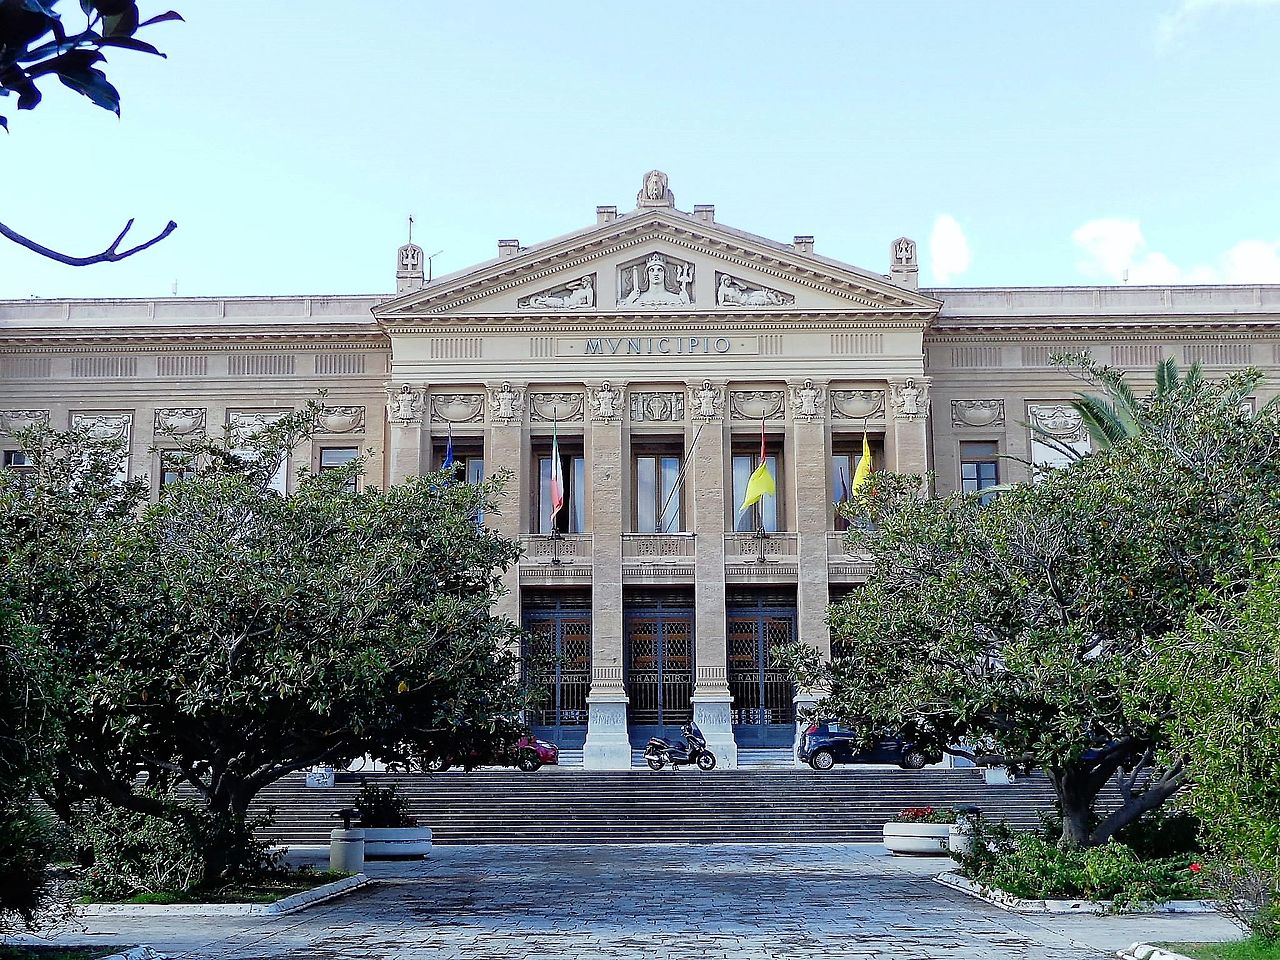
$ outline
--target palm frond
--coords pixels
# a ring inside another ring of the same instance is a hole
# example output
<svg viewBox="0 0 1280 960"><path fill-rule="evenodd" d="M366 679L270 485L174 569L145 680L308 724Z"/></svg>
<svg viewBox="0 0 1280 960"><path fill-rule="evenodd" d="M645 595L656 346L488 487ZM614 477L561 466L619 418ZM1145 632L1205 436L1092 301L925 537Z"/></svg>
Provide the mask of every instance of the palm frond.
<svg viewBox="0 0 1280 960"><path fill-rule="evenodd" d="M1081 415L1082 421L1095 445L1100 449L1106 449L1128 438L1135 430L1136 424L1132 417L1127 417L1121 414L1114 405L1095 395L1081 394L1072 403L1073 408Z"/></svg>
<svg viewBox="0 0 1280 960"><path fill-rule="evenodd" d="M1176 359L1171 356L1161 361L1156 368L1156 397L1163 397L1177 389L1179 385L1179 373Z"/></svg>

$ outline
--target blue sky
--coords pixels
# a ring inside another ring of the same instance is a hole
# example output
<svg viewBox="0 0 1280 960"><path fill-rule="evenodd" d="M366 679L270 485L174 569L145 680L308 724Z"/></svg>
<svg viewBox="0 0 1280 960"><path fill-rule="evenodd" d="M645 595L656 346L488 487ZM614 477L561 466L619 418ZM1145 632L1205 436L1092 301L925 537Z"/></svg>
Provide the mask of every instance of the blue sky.
<svg viewBox="0 0 1280 960"><path fill-rule="evenodd" d="M120 121L54 83L37 112L10 113L10 135L0 137L0 221L73 254L101 249L131 215L144 235L174 218L180 229L160 245L128 262L82 268L61 267L0 241L0 297L143 296L182 295L374 293L390 290L407 214L415 214L417 238L442 274L494 256L499 237L533 243L592 223L597 203L630 209L645 169L667 170L679 208L714 202L720 221L785 241L800 233L816 235L818 252L879 271L887 271L889 242L903 233L920 241L924 284L1006 285L1132 282L1280 282L1280 0L1102 0L1066 3L881 0L877 3L451 3L308 0L142 0L144 13L176 7L188 22L158 25L146 35L170 55L167 61L122 51L113 55L108 74L124 96Z"/></svg>

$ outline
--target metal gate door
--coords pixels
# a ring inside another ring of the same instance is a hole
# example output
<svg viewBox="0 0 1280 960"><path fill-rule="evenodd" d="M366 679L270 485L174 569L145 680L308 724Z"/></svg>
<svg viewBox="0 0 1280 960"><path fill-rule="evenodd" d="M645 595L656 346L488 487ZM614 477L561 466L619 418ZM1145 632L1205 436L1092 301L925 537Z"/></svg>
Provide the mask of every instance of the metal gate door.
<svg viewBox="0 0 1280 960"><path fill-rule="evenodd" d="M692 719L693 666L693 610L691 606L658 605L627 609L624 618L626 637L626 682L630 703L630 719L634 727L678 726Z"/></svg>
<svg viewBox="0 0 1280 960"><path fill-rule="evenodd" d="M579 606L569 606L558 599L544 607L526 608L524 615L526 633L522 645L522 667L526 684L536 690L539 696L529 714L529 721L535 732L564 746L580 746L584 739L587 720L587 699L591 677L591 612Z"/></svg>
<svg viewBox="0 0 1280 960"><path fill-rule="evenodd" d="M774 663L774 651L795 641L797 633L796 611L795 607L758 603L728 607L727 619L728 682L733 699L733 716L735 738L740 746L782 746L792 742L794 718L794 686L788 674Z"/></svg>

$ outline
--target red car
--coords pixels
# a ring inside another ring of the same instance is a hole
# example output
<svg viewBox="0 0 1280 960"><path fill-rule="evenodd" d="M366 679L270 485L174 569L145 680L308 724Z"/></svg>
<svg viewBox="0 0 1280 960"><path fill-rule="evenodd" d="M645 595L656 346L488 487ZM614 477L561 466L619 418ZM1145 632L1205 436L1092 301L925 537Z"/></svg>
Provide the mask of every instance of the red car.
<svg viewBox="0 0 1280 960"><path fill-rule="evenodd" d="M511 747L496 758L481 759L473 756L465 763L462 758L454 756L443 756L430 759L425 765L428 772L442 772L456 765L464 766L468 770L478 766L514 766L525 772L534 772L544 765L558 765L558 746L553 743L530 736L524 736Z"/></svg>

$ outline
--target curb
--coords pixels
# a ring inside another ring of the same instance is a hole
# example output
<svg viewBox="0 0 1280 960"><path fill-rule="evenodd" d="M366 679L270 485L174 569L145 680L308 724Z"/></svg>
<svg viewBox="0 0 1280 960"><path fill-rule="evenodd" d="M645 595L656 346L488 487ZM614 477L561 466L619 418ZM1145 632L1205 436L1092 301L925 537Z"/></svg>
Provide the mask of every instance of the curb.
<svg viewBox="0 0 1280 960"><path fill-rule="evenodd" d="M1184 955L1142 942L1138 942L1125 949L1117 952L1117 956L1123 960L1192 960Z"/></svg>
<svg viewBox="0 0 1280 960"><path fill-rule="evenodd" d="M145 945L140 945L100 958L100 960L166 960L165 955L159 953L149 946Z"/></svg>
<svg viewBox="0 0 1280 960"><path fill-rule="evenodd" d="M1100 914L1112 912L1112 901L1103 901L1043 899L1039 900L1023 899L1003 891L978 884L954 872L945 872L933 878L937 883L1013 912L1058 915L1093 913ZM1126 908L1113 911L1117 914L1201 914L1217 912L1211 901L1185 900L1148 905L1140 908ZM1150 947L1162 956L1142 956L1136 960L1187 960L1176 955Z"/></svg>
<svg viewBox="0 0 1280 960"><path fill-rule="evenodd" d="M361 873L288 896L269 904L254 903L232 904L93 904L80 907L77 914L87 917L208 917L257 915L270 916L292 914L369 884L371 880L366 874ZM154 960L159 955L139 953L134 956L128 953L112 957L108 960ZM151 948L141 947L132 950L148 950Z"/></svg>

